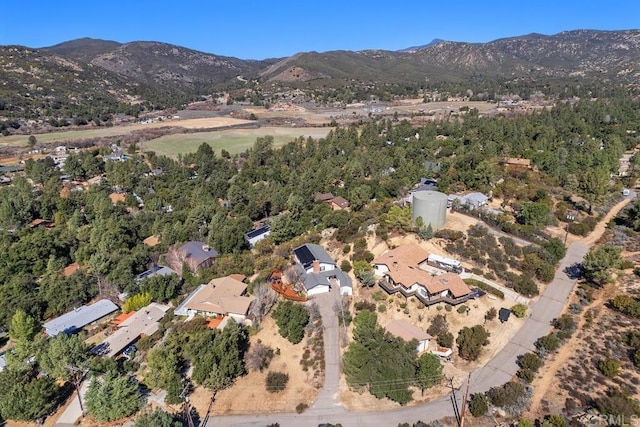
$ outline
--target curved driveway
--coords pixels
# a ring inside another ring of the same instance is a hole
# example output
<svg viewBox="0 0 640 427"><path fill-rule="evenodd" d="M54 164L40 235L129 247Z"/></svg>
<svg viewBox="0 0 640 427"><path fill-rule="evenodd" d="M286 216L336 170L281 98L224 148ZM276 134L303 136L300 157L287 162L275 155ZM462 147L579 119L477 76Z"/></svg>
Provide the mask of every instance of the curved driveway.
<svg viewBox="0 0 640 427"><path fill-rule="evenodd" d="M429 422L453 415L451 397L444 397L421 405L384 411L360 412L348 412L340 405L337 392L339 377L338 325L331 301L337 296L334 292L317 297L325 325L325 351L327 363L325 385L314 405L302 414L275 414L210 417L207 426L248 426L263 427L276 422L282 427L315 426L324 423L340 423L345 427L368 426L387 426L394 427L403 422L414 423L419 420ZM556 271L554 279L546 288L544 293L531 307L529 316L522 327L499 353L485 365L471 374L470 392L481 392L509 381L517 371L516 359L518 355L534 350L534 343L538 338L547 334L551 327L551 322L560 315L576 281L567 276L564 272L565 267L581 261L588 250L588 245L576 242L569 246L567 254ZM460 406L464 389L467 381L455 394Z"/></svg>

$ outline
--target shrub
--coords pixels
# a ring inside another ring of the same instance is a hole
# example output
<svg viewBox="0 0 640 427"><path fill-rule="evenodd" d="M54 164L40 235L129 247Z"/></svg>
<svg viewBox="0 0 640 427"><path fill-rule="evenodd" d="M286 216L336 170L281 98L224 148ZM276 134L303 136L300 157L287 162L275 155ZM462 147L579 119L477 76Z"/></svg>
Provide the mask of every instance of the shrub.
<svg viewBox="0 0 640 427"><path fill-rule="evenodd" d="M475 417L486 415L488 411L488 404L486 396L482 393L475 393L470 396L469 409L470 413Z"/></svg>
<svg viewBox="0 0 640 427"><path fill-rule="evenodd" d="M448 331L448 323L446 319L446 315L438 314L431 320L431 323L429 327L426 332L432 336L438 336L443 333Z"/></svg>
<svg viewBox="0 0 640 427"><path fill-rule="evenodd" d="M147 292L143 293L134 295L127 299L124 305L123 311L125 312L136 311L150 304L152 300L150 293Z"/></svg>
<svg viewBox="0 0 640 427"><path fill-rule="evenodd" d="M536 348L543 353L546 353L554 351L560 346L560 341L555 334L549 334L538 339L535 343Z"/></svg>
<svg viewBox="0 0 640 427"><path fill-rule="evenodd" d="M541 427L566 427L567 423L564 417L560 415L547 415L541 425Z"/></svg>
<svg viewBox="0 0 640 427"><path fill-rule="evenodd" d="M629 269L633 269L635 265L634 263L628 260L623 260L620 266L620 269L625 270Z"/></svg>
<svg viewBox="0 0 640 427"><path fill-rule="evenodd" d="M463 232L455 230L447 229L442 229L435 232L434 235L436 238L440 238L451 241L455 241L463 239L464 235Z"/></svg>
<svg viewBox="0 0 640 427"><path fill-rule="evenodd" d="M536 278L542 282L547 283L551 282L555 275L555 269L553 265L546 263L541 263L536 270L535 273ZM537 290L537 285L536 288Z"/></svg>
<svg viewBox="0 0 640 427"><path fill-rule="evenodd" d="M270 371L267 375L265 383L266 383L266 390L271 393L279 392L285 389L289 379L289 377L287 374L280 372L276 372Z"/></svg>
<svg viewBox="0 0 640 427"><path fill-rule="evenodd" d="M532 372L536 372L542 367L544 363L542 359L534 353L530 352L522 355L518 358L517 364L523 369L531 370Z"/></svg>
<svg viewBox="0 0 640 427"><path fill-rule="evenodd" d="M279 303L275 310L273 311L272 316L275 320L281 336L288 339L291 343L296 344L300 342L304 336L304 329L309 321L309 314L305 306L300 304L296 304L288 300Z"/></svg>
<svg viewBox="0 0 640 427"><path fill-rule="evenodd" d="M375 303L368 301L359 301L354 304L354 309L358 312L363 310L367 310L371 312L375 311L376 307Z"/></svg>
<svg viewBox="0 0 640 427"><path fill-rule="evenodd" d="M633 317L640 317L640 301L630 296L626 295L619 295L614 297L610 302L612 308L628 316Z"/></svg>
<svg viewBox="0 0 640 427"><path fill-rule="evenodd" d="M497 310L493 307L486 312L484 318L486 321L490 321L495 319L497 316Z"/></svg>
<svg viewBox="0 0 640 427"><path fill-rule="evenodd" d="M245 357L247 367L252 370L256 370L261 371L268 367L270 362L274 356L274 350L270 347L264 344L259 340L255 344L251 345Z"/></svg>
<svg viewBox="0 0 640 427"><path fill-rule="evenodd" d="M488 344L489 333L482 325L476 325L471 328L465 327L460 331L456 341L458 348L459 354L463 359L471 361L477 360L481 352L483 346Z"/></svg>
<svg viewBox="0 0 640 427"><path fill-rule="evenodd" d="M452 311L452 307L451 306L447 304L446 306L445 304L445 309L447 312L451 312Z"/></svg>
<svg viewBox="0 0 640 427"><path fill-rule="evenodd" d="M614 377L618 374L620 370L620 366L617 361L610 358L602 359L597 362L597 369L604 375L610 378Z"/></svg>
<svg viewBox="0 0 640 427"><path fill-rule="evenodd" d="M528 383L531 383L533 380L535 375L534 372L529 369L519 369L516 375L523 380Z"/></svg>
<svg viewBox="0 0 640 427"><path fill-rule="evenodd" d="M553 325L556 328L563 331L571 333L575 330L575 322L572 316L567 314L565 314L554 320Z"/></svg>
<svg viewBox="0 0 640 427"><path fill-rule="evenodd" d="M522 409L523 403L526 403L527 391L524 385L515 381L510 381L501 386L492 388L486 393L489 400L493 405L504 408L504 409L513 414L518 412Z"/></svg>
<svg viewBox="0 0 640 427"><path fill-rule="evenodd" d="M346 273L350 272L352 269L351 263L347 260L346 259L342 261L340 265L340 269Z"/></svg>
<svg viewBox="0 0 640 427"><path fill-rule="evenodd" d="M380 291L375 291L372 295L373 300L376 301L382 301L386 300L386 296Z"/></svg>
<svg viewBox="0 0 640 427"><path fill-rule="evenodd" d="M299 403L296 407L296 412L299 414L303 413L307 408L308 410L308 405L305 403Z"/></svg>
<svg viewBox="0 0 640 427"><path fill-rule="evenodd" d="M454 339L454 337L452 333L448 332L444 332L437 336L436 341L439 346L450 348L453 347Z"/></svg>
<svg viewBox="0 0 640 427"><path fill-rule="evenodd" d="M525 317L527 310L527 306L523 304L517 304L513 306L512 306L510 310L516 317L521 318Z"/></svg>
<svg viewBox="0 0 640 427"><path fill-rule="evenodd" d="M617 388L608 390L605 397L596 398L595 405L599 412L603 414L608 414L611 416L623 416L630 419L633 416L640 415L640 404L634 398L626 389Z"/></svg>
<svg viewBox="0 0 640 427"><path fill-rule="evenodd" d="M469 309L465 304L461 305L457 308L457 312L461 314L466 313Z"/></svg>
<svg viewBox="0 0 640 427"><path fill-rule="evenodd" d="M520 419L517 425L517 427L533 427L534 425L531 420L524 418L522 419Z"/></svg>
<svg viewBox="0 0 640 427"><path fill-rule="evenodd" d="M520 275L512 284L514 290L521 294L529 297L533 296L538 295L539 291L538 287L532 279L528 276Z"/></svg>
<svg viewBox="0 0 640 427"><path fill-rule="evenodd" d="M383 313L386 311L386 306L384 304L380 304L377 309L378 312Z"/></svg>

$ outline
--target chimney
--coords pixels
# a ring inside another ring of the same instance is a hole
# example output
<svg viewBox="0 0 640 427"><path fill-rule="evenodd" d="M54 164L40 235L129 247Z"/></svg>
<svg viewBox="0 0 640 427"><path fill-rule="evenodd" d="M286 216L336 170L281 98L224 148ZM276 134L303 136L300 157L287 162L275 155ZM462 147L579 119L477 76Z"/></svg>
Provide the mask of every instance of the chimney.
<svg viewBox="0 0 640 427"><path fill-rule="evenodd" d="M202 250L206 252L210 251L210 246L207 244L203 244L202 246Z"/></svg>
<svg viewBox="0 0 640 427"><path fill-rule="evenodd" d="M398 261L394 261L393 264L395 270L398 270Z"/></svg>
<svg viewBox="0 0 640 427"><path fill-rule="evenodd" d="M313 263L313 273L319 273L320 271L320 265L319 260L314 260Z"/></svg>

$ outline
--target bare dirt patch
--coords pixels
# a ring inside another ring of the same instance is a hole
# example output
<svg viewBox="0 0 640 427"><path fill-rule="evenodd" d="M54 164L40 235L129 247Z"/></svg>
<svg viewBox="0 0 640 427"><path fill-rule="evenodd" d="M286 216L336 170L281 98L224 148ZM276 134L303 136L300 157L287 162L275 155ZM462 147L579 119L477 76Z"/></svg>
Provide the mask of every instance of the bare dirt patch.
<svg viewBox="0 0 640 427"><path fill-rule="evenodd" d="M280 353L273 358L268 369L261 372L250 372L245 376L238 379L233 387L217 393L215 400L211 408L211 415L252 414L260 414L286 412L294 412L298 404L303 403L310 405L318 395L318 387L322 385L322 380L314 379L313 370L303 371L300 363L307 338L295 346L279 335L277 326L269 316L262 324L261 330L250 338L252 344L259 339L264 343ZM289 375L289 381L285 390L275 393L268 393L265 388L265 379L268 371L274 371L283 372ZM190 397L191 403L203 418L212 396L212 391L199 386Z"/></svg>

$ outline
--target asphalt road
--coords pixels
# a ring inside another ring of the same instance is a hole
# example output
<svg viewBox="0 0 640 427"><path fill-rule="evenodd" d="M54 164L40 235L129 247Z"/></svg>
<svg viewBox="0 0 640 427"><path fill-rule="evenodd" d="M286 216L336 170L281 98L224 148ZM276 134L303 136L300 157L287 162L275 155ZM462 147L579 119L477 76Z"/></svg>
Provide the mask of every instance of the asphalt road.
<svg viewBox="0 0 640 427"><path fill-rule="evenodd" d="M385 411L357 412L347 412L339 403L337 394L340 369L339 364L337 321L331 303L334 293L316 299L319 303L325 326L325 350L327 365L326 370L325 387L312 407L302 414L241 415L237 416L211 417L206 426L238 427L242 426L263 427L276 422L282 427L314 426L324 423L340 423L344 427L367 426L387 426L394 427L403 422L414 423L419 420L428 422L454 415L451 397L445 397L421 405ZM569 278L564 272L565 267L581 261L589 249L586 245L577 242L570 245L566 256L560 263L553 281L546 288L544 294L530 307L530 314L523 326L500 352L484 366L471 373L470 392L485 391L492 387L501 385L511 379L517 371L516 359L520 355L534 349L534 343L538 338L547 334L551 327L551 322L560 315L564 306L572 291L575 281ZM466 384L466 379L455 395L459 407Z"/></svg>

